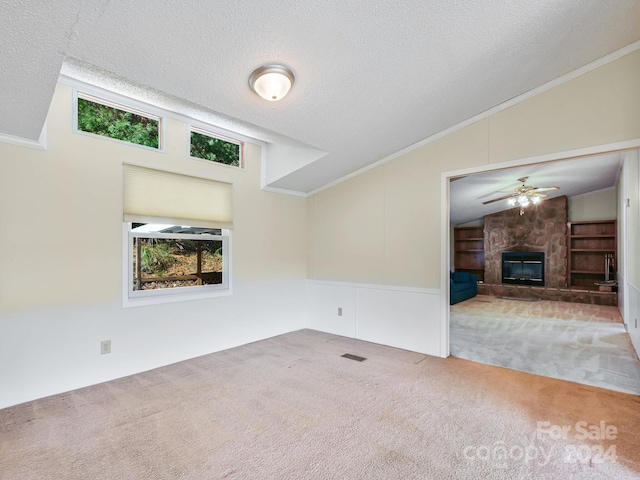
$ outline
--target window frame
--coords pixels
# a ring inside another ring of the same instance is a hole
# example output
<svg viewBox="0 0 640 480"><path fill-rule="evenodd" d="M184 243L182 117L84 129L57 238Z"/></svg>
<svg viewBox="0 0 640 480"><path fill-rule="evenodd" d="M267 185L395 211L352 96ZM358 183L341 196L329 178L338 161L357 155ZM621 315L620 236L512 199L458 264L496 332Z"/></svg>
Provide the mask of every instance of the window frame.
<svg viewBox="0 0 640 480"><path fill-rule="evenodd" d="M107 98L115 95L102 95L99 93L93 93L90 88L82 88L84 89L73 88L73 110L72 114L73 126L73 132L79 134L88 136L92 138L98 138L155 152L160 152L165 153L165 122L164 116L156 113L151 113L154 109L132 99L123 98L122 101L118 99L114 100ZM90 102L117 109L153 120L158 122L158 148L148 146L82 130L78 129L78 101L80 98Z"/></svg>
<svg viewBox="0 0 640 480"><path fill-rule="evenodd" d="M231 239L232 231L228 229L222 229L221 235L147 232L133 232L131 222L123 222L123 307L157 304L232 295L231 254ZM151 238L174 239L203 240L222 241L223 256L222 284L200 285L162 289L144 290L133 290L133 238Z"/></svg>
<svg viewBox="0 0 640 480"><path fill-rule="evenodd" d="M233 138L223 134L217 133L209 129L190 124L189 123L187 138L188 138L187 147L187 155L189 159L196 160L209 164L220 165L238 170L245 170L245 141L237 138ZM238 166L231 165L216 161L209 160L197 157L191 155L191 134L192 132L216 139L239 146L239 161L240 165Z"/></svg>

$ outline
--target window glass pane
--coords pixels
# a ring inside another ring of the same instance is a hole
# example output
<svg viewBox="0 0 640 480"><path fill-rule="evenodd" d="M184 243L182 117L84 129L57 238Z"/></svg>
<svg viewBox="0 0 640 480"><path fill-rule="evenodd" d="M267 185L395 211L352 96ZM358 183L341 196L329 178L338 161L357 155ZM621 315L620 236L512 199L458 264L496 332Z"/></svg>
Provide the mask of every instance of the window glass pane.
<svg viewBox="0 0 640 480"><path fill-rule="evenodd" d="M133 290L148 290L219 284L223 284L223 241L217 240L165 239L155 238L133 237Z"/></svg>
<svg viewBox="0 0 640 480"><path fill-rule="evenodd" d="M222 235L222 229L203 227L179 226L175 225L157 224L132 223L132 231L137 232L175 233L186 234L193 234Z"/></svg>
<svg viewBox="0 0 640 480"><path fill-rule="evenodd" d="M159 149L159 120L116 108L112 106L100 104L78 96L78 115L77 122L79 130L107 137Z"/></svg>
<svg viewBox="0 0 640 480"><path fill-rule="evenodd" d="M193 157L203 159L237 167L241 167L241 149L239 144L227 141L194 131L191 131L190 150L190 155Z"/></svg>
<svg viewBox="0 0 640 480"><path fill-rule="evenodd" d="M134 235L130 239L132 270L132 285L134 291L156 290L209 285L218 285L222 287L226 284L224 268L226 261L226 237L213 239L205 237L205 235L223 235L222 229L159 224L132 223L131 230Z"/></svg>

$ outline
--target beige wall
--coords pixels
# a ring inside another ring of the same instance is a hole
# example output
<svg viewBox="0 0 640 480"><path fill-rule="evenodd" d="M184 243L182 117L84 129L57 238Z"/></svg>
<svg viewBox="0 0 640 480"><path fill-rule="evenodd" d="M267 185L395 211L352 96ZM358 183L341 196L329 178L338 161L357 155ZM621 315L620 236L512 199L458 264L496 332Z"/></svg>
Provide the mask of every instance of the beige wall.
<svg viewBox="0 0 640 480"><path fill-rule="evenodd" d="M313 211L313 247L310 271L313 279L423 287L432 287L439 274L440 262L440 171L451 168L463 168L486 162L486 121L481 121L422 148L413 151L402 157L319 193L309 198Z"/></svg>
<svg viewBox="0 0 640 480"><path fill-rule="evenodd" d="M432 288L440 288L440 249L441 173L461 169L640 138L640 91L637 87L640 76L640 50L625 56L448 135L365 173L318 193L309 199L311 215L309 264L308 275L312 279Z"/></svg>
<svg viewBox="0 0 640 480"><path fill-rule="evenodd" d="M10 253L12 275L0 275L1 312L34 308L40 306L75 304L80 298L84 302L108 301L121 296L122 163L127 162L233 183L234 216L233 257L235 279L255 280L299 276L306 259L306 204L304 199L260 191L260 145L246 145L246 169L242 170L188 158L188 136L183 122L168 117L165 122L167 153L140 148L123 143L72 132L72 88L59 84L51 106L48 123L49 147L45 152L0 143L0 154L3 159L0 191L3 199L0 211L4 233L0 239L1 250ZM49 278L54 272L56 280L34 295L29 285L36 272ZM42 249L42 232L46 232L46 241Z"/></svg>
<svg viewBox="0 0 640 480"><path fill-rule="evenodd" d="M580 221L617 219L617 194L615 186L610 188L604 189L577 196L568 197L568 221L575 222Z"/></svg>
<svg viewBox="0 0 640 480"><path fill-rule="evenodd" d="M490 117L490 161L494 163L634 139L640 138L640 95L638 91L638 81L640 77L640 51L635 51L619 59L537 95Z"/></svg>
<svg viewBox="0 0 640 480"><path fill-rule="evenodd" d="M248 143L245 170L189 159L187 125L178 119L166 118L166 153L154 151L107 139L72 132L72 88L58 84L48 115L48 150L43 151L0 143L0 249L3 253L0 284L0 407L136 372L304 327L307 236L307 206L304 198L260 191L261 146ZM127 308L122 308L122 162L129 162L233 183L234 229L232 238L233 296ZM101 356L99 346L102 339L112 339L112 354Z"/></svg>

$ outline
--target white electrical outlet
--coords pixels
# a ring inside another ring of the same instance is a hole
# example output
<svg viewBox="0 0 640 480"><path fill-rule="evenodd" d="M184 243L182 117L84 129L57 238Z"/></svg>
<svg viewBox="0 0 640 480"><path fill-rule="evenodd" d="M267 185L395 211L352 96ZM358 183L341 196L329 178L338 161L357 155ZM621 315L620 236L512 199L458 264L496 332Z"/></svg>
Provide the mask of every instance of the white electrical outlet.
<svg viewBox="0 0 640 480"><path fill-rule="evenodd" d="M101 355L107 354L111 353L111 340L103 340L105 341L101 341Z"/></svg>
<svg viewBox="0 0 640 480"><path fill-rule="evenodd" d="M338 307L338 316L342 316L343 315L343 311L342 307Z"/></svg>

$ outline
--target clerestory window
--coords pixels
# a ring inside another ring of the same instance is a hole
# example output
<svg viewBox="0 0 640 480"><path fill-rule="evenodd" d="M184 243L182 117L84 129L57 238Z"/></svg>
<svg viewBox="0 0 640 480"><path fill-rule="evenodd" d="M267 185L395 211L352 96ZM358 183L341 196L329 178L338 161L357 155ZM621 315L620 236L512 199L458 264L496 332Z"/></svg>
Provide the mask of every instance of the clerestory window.
<svg viewBox="0 0 640 480"><path fill-rule="evenodd" d="M78 92L77 99L77 130L83 132L157 149L161 148L161 138L160 134L161 118L156 116L86 94Z"/></svg>
<svg viewBox="0 0 640 480"><path fill-rule="evenodd" d="M190 157L206 160L240 168L244 168L243 149L243 143L238 141L222 137L206 131L192 127L190 131Z"/></svg>

